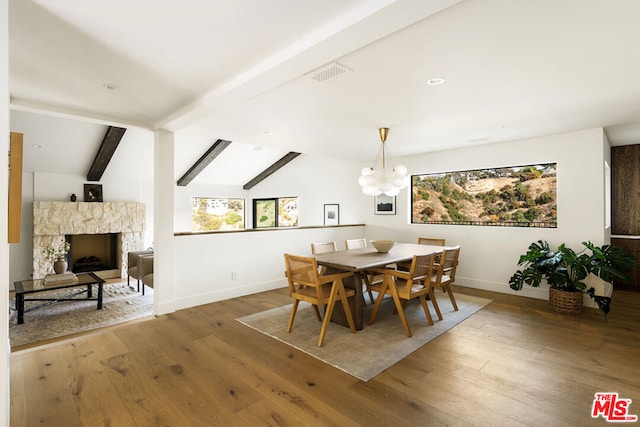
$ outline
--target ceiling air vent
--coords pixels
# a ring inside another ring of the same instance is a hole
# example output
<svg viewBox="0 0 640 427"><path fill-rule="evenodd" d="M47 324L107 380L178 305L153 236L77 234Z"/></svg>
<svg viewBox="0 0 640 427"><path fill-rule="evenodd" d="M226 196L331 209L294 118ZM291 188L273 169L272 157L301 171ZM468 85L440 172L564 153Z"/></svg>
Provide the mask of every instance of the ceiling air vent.
<svg viewBox="0 0 640 427"><path fill-rule="evenodd" d="M312 79L319 82L323 82L336 77L350 70L347 68L337 63L332 63L316 70L308 74L307 76Z"/></svg>

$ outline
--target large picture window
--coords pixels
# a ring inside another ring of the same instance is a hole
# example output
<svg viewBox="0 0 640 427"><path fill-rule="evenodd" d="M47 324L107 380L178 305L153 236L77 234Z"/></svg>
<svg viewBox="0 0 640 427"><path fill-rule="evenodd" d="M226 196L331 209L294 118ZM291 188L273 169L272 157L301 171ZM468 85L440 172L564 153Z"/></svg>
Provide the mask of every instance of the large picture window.
<svg viewBox="0 0 640 427"><path fill-rule="evenodd" d="M254 199L253 204L253 224L254 228L289 227L293 227L298 226L298 197L286 197L284 198Z"/></svg>
<svg viewBox="0 0 640 427"><path fill-rule="evenodd" d="M245 228L245 200L240 198L214 198L192 197L192 231L240 230Z"/></svg>
<svg viewBox="0 0 640 427"><path fill-rule="evenodd" d="M412 224L444 224L537 227L557 228L556 177L556 163L450 172L436 174L412 175Z"/></svg>

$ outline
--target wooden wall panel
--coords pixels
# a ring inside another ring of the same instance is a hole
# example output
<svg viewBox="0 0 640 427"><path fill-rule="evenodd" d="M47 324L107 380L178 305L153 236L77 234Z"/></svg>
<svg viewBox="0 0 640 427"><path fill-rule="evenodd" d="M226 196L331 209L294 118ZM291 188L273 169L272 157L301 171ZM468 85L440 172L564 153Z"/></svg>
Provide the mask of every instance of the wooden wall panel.
<svg viewBox="0 0 640 427"><path fill-rule="evenodd" d="M612 175L612 234L617 235L640 235L640 145L628 145L612 147L611 165Z"/></svg>
<svg viewBox="0 0 640 427"><path fill-rule="evenodd" d="M19 243L21 238L21 218L22 196L22 172L23 150L23 134L10 132L10 139L9 167L8 216L8 243Z"/></svg>

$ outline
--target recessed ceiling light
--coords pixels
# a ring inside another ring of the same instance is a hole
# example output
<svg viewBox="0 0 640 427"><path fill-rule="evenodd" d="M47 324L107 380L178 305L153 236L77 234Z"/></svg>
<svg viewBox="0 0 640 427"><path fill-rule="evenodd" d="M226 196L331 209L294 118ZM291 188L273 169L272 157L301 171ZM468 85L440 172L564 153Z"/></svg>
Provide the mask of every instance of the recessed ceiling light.
<svg viewBox="0 0 640 427"><path fill-rule="evenodd" d="M445 82L445 79L441 77L435 77L437 78L432 78L428 80L427 79L427 84L432 86L439 85Z"/></svg>
<svg viewBox="0 0 640 427"><path fill-rule="evenodd" d="M119 89L119 86L116 85L111 83L105 83L102 85L104 89L111 90L115 90Z"/></svg>
<svg viewBox="0 0 640 427"><path fill-rule="evenodd" d="M39 144L32 144L32 148L39 149L41 149L43 146Z"/></svg>

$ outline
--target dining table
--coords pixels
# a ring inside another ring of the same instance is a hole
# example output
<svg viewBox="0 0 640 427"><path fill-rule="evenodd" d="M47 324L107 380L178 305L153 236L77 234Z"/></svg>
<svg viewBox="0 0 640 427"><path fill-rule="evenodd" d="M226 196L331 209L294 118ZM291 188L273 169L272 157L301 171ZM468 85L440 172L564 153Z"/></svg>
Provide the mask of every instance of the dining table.
<svg viewBox="0 0 640 427"><path fill-rule="evenodd" d="M415 255L441 254L448 247L418 244L404 243L398 242L386 253L379 252L373 247L369 247L309 255L316 259L318 265L326 267L326 274L349 271L355 273L350 277L344 280L344 286L355 290L355 295L348 299L355 326L357 330L363 329L364 319L364 309L363 286L362 278L365 271L371 268L383 268L401 262L411 261ZM348 326L346 316L341 304L336 304L331 318L332 322Z"/></svg>

